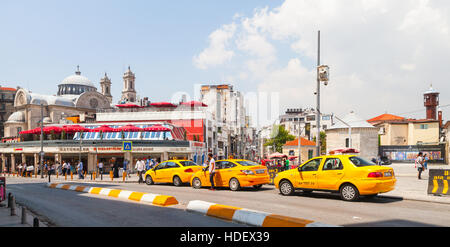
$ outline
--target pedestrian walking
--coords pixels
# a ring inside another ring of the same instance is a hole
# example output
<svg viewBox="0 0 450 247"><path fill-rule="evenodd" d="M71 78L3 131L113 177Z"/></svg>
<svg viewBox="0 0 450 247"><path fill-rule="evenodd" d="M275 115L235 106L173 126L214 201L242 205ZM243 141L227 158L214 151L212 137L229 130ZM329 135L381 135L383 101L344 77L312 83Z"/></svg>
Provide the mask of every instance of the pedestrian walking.
<svg viewBox="0 0 450 247"><path fill-rule="evenodd" d="M115 178L119 178L119 160L114 157L112 161L113 161L113 177Z"/></svg>
<svg viewBox="0 0 450 247"><path fill-rule="evenodd" d="M100 159L100 163L99 161L98 166L99 174L103 174L103 167L104 165L102 161Z"/></svg>
<svg viewBox="0 0 450 247"><path fill-rule="evenodd" d="M215 166L215 158L214 160L212 153L208 154L209 162L209 171L211 187L209 190L215 190L214 180L216 167Z"/></svg>
<svg viewBox="0 0 450 247"><path fill-rule="evenodd" d="M429 158L426 153L423 155L424 161L424 170L427 170L427 166L428 164Z"/></svg>
<svg viewBox="0 0 450 247"><path fill-rule="evenodd" d="M26 163L23 163L22 170L22 177L26 177L26 173L27 169L26 171L27 166Z"/></svg>
<svg viewBox="0 0 450 247"><path fill-rule="evenodd" d="M138 183L141 184L139 183L143 182L142 174L145 168L145 163L142 158L140 159L138 159L136 163L135 168L137 171L139 176L139 180Z"/></svg>
<svg viewBox="0 0 450 247"><path fill-rule="evenodd" d="M78 165L77 166L77 170L79 179L84 179L83 170L83 165L82 161L79 161Z"/></svg>
<svg viewBox="0 0 450 247"><path fill-rule="evenodd" d="M62 175L66 175L67 168L67 164L64 160L62 166Z"/></svg>
<svg viewBox="0 0 450 247"><path fill-rule="evenodd" d="M415 168L417 168L418 172L418 177L419 181L421 179L421 175L424 169L423 164L424 164L423 153L421 152L420 151L415 161Z"/></svg>

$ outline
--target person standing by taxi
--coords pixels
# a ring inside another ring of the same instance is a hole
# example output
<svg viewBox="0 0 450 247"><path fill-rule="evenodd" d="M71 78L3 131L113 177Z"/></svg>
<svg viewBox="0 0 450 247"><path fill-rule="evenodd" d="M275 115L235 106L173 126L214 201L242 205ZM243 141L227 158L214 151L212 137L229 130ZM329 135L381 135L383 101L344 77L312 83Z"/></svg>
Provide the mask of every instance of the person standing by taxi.
<svg viewBox="0 0 450 247"><path fill-rule="evenodd" d="M142 174L145 169L145 163L141 157L140 159L138 159L136 163L135 168L137 171L139 176L139 180L138 183L141 184L139 183L143 182Z"/></svg>
<svg viewBox="0 0 450 247"><path fill-rule="evenodd" d="M215 163L215 159L214 159L212 154L210 153L208 154L209 162L209 169L210 178L211 188L208 190L215 190L214 182L215 170L216 170Z"/></svg>

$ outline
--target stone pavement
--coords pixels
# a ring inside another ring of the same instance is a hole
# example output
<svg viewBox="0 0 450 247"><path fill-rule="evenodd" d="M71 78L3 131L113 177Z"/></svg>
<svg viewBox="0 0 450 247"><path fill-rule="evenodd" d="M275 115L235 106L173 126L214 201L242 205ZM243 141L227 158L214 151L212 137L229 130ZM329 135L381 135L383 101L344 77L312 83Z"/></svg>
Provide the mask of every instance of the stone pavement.
<svg viewBox="0 0 450 247"><path fill-rule="evenodd" d="M450 204L450 196L437 196L428 194L428 170L422 173L422 178L420 181L417 177L417 169L415 169L413 163L395 163L389 166L394 168L394 172L397 179L396 189L387 193L380 194L379 197L397 198L405 200L414 200ZM26 225L21 225L21 210L18 206L16 210L18 216L10 216L10 212L8 208L4 207L0 207L0 227L15 227L32 226L32 217L27 217L30 223ZM51 182L62 183L78 182L89 183L89 182L101 184L102 183L124 183L123 178L114 178L112 182L108 174L103 174L103 181L98 178L95 180L91 180L91 176L87 175L85 179L78 179L78 176L74 176L72 181L69 176L66 181L64 176L59 176L57 179L55 175L51 176ZM446 169L450 170L450 166L442 164L429 164L427 169ZM138 183L138 178L136 174L131 174L129 178L127 177L125 181L127 183ZM41 179L39 175L38 178L31 178L33 180L40 180L44 182L48 182L48 178ZM7 204L6 200L3 204ZM22 178L25 179L31 179L29 178Z"/></svg>

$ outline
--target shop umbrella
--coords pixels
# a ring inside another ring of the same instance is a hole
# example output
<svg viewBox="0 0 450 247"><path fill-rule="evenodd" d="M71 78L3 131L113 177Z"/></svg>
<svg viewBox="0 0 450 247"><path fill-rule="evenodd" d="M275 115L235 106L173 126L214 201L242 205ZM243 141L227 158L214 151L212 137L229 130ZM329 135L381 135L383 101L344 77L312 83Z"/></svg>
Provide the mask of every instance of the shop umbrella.
<svg viewBox="0 0 450 247"><path fill-rule="evenodd" d="M84 132L88 132L91 130L89 129L79 125L64 125L66 126L62 126L62 130L64 130L64 132L69 133Z"/></svg>
<svg viewBox="0 0 450 247"><path fill-rule="evenodd" d="M123 104L119 104L115 106L117 107L122 108L142 108L144 107L131 103L127 103Z"/></svg>
<svg viewBox="0 0 450 247"><path fill-rule="evenodd" d="M287 158L287 155L277 152L276 153L272 153L269 157L270 159L277 158Z"/></svg>
<svg viewBox="0 0 450 247"><path fill-rule="evenodd" d="M53 126L48 126L43 128L43 132L46 134L56 133L60 133L62 132L62 128L61 127Z"/></svg>
<svg viewBox="0 0 450 247"><path fill-rule="evenodd" d="M90 132L116 132L121 131L115 128L113 128L107 125L103 125L97 128L91 129Z"/></svg>
<svg viewBox="0 0 450 247"><path fill-rule="evenodd" d="M188 102L182 102L181 105L185 105L193 107L196 106L202 107L206 107L209 106L203 103L204 102L195 101L192 101Z"/></svg>
<svg viewBox="0 0 450 247"><path fill-rule="evenodd" d="M118 131L131 132L139 132L144 131L144 129L130 124L123 126L119 128L117 128Z"/></svg>
<svg viewBox="0 0 450 247"><path fill-rule="evenodd" d="M176 105L168 102L157 102L149 104L152 106L159 107L176 107Z"/></svg>
<svg viewBox="0 0 450 247"><path fill-rule="evenodd" d="M167 131L171 131L171 129L163 126L161 125L155 125L151 126L144 128L144 131L153 132Z"/></svg>

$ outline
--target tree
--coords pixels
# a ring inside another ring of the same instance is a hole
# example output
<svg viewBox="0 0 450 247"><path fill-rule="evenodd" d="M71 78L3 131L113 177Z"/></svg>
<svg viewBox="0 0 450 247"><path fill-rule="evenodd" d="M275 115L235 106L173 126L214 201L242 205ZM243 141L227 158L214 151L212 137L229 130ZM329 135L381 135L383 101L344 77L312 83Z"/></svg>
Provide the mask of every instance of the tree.
<svg viewBox="0 0 450 247"><path fill-rule="evenodd" d="M321 154L327 153L326 152L326 133L323 131L321 131L320 134ZM316 137L313 137L313 141L316 142Z"/></svg>
<svg viewBox="0 0 450 247"><path fill-rule="evenodd" d="M295 140L295 136L291 135L282 125L274 125L274 127L272 131L271 138L266 141L264 145L267 146L272 146L274 151L279 152L280 152L281 154L283 145L288 141L290 141Z"/></svg>

